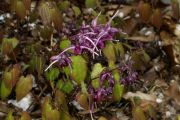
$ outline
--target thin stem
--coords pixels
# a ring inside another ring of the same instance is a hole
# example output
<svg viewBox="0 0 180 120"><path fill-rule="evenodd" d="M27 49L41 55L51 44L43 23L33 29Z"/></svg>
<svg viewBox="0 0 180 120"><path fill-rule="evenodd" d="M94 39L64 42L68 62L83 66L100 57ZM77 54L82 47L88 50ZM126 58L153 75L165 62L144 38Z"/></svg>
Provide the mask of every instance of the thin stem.
<svg viewBox="0 0 180 120"><path fill-rule="evenodd" d="M100 50L98 49L96 44L88 37L86 36L82 36L86 38L85 39L92 43L92 44L96 49L98 51Z"/></svg>
<svg viewBox="0 0 180 120"><path fill-rule="evenodd" d="M54 64L60 60L58 59L54 61L44 70L46 71Z"/></svg>
<svg viewBox="0 0 180 120"><path fill-rule="evenodd" d="M67 48L64 50L59 54L56 56L60 56L69 50L71 50L75 48L75 46L74 46Z"/></svg>
<svg viewBox="0 0 180 120"><path fill-rule="evenodd" d="M63 55L66 51L71 50L75 48L73 45L72 47L70 47L61 52L59 55L55 56L56 58L56 60L51 63L45 70L46 71L54 64L60 60L62 54Z"/></svg>
<svg viewBox="0 0 180 120"><path fill-rule="evenodd" d="M108 22L107 24L110 24L114 18L118 15L119 11L118 9L117 11L111 18Z"/></svg>
<svg viewBox="0 0 180 120"><path fill-rule="evenodd" d="M97 54L95 55L99 56L99 54L91 49L92 48L89 48L85 46L79 46L83 49L86 49L93 53L93 54Z"/></svg>
<svg viewBox="0 0 180 120"><path fill-rule="evenodd" d="M107 33L104 31L99 34L101 34L100 38L99 36L95 44L97 47L97 45L102 37ZM93 50L94 53L95 47L91 50ZM93 53L93 57L94 59L94 55Z"/></svg>
<svg viewBox="0 0 180 120"><path fill-rule="evenodd" d="M101 12L100 12L96 18L92 21L92 25L94 28L97 24L98 17L100 16Z"/></svg>

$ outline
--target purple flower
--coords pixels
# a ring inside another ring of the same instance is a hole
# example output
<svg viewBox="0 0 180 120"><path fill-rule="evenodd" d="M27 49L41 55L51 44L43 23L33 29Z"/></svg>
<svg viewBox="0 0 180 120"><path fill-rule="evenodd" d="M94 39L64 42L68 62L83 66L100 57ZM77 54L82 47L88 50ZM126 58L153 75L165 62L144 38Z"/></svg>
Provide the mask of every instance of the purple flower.
<svg viewBox="0 0 180 120"><path fill-rule="evenodd" d="M101 48L102 50L105 46L105 42L111 40L113 40L114 35L118 32L118 29L111 27L110 24L112 20L117 14L119 12L115 12L117 13L110 19L108 23L104 25L102 24L97 24L97 20L99 16L101 13L94 19L90 25L85 25L87 24L83 23L80 29L79 33L71 37L72 43L71 47L67 48L64 50L58 55L52 57L51 60L52 61L53 61L47 68L46 70L50 68L54 63L59 62L60 65L69 65L69 60L70 59L65 59L63 55L65 55L65 52L69 51L67 50L72 50L74 51L74 55L82 54L84 52L88 52L92 54L92 55L94 59L96 54L98 57L101 52ZM67 62L68 64L66 64Z"/></svg>
<svg viewBox="0 0 180 120"><path fill-rule="evenodd" d="M121 78L121 83L125 85L130 85L134 83L138 78L138 73L132 69L132 62L130 61L128 61L128 64L123 65L125 66L120 67L121 74L122 72L123 74Z"/></svg>
<svg viewBox="0 0 180 120"><path fill-rule="evenodd" d="M101 73L100 78L100 87L98 89L94 89L91 85L88 90L89 90L89 92L93 97L93 101L98 103L103 101L104 99L109 98L109 95L112 94L112 90L115 82L113 78L111 73L109 71L105 71ZM105 85L105 82L108 81L108 85Z"/></svg>

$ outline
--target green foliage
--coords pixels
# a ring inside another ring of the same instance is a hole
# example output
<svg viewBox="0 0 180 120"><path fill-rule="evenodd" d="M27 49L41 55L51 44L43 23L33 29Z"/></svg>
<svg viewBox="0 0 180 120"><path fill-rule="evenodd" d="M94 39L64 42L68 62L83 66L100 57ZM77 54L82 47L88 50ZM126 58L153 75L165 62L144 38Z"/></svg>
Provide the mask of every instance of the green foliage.
<svg viewBox="0 0 180 120"><path fill-rule="evenodd" d="M120 101L122 97L124 90L124 86L120 84L116 83L115 84L113 88L113 97L114 101Z"/></svg>
<svg viewBox="0 0 180 120"><path fill-rule="evenodd" d="M72 42L68 39L64 39L60 41L60 45L59 46L61 50L63 50L69 47L70 47L71 43Z"/></svg>
<svg viewBox="0 0 180 120"><path fill-rule="evenodd" d="M61 11L63 11L67 10L70 6L70 2L68 0L64 0L66 1L61 2L58 7Z"/></svg>
<svg viewBox="0 0 180 120"><path fill-rule="evenodd" d="M12 113L11 109L8 113L8 114L5 120L14 120L14 118L12 114Z"/></svg>
<svg viewBox="0 0 180 120"><path fill-rule="evenodd" d="M42 120L60 120L60 112L57 110L52 108L52 106L50 102L50 99L47 97L46 97L43 103L42 110Z"/></svg>
<svg viewBox="0 0 180 120"><path fill-rule="evenodd" d="M53 81L58 78L60 72L58 68L51 68L50 70L46 72L46 76L47 80L52 81Z"/></svg>
<svg viewBox="0 0 180 120"><path fill-rule="evenodd" d="M2 45L2 52L3 54L7 54L11 53L14 48L18 45L19 41L15 38L3 38Z"/></svg>
<svg viewBox="0 0 180 120"><path fill-rule="evenodd" d="M7 98L10 94L11 92L11 88L6 87L5 83L2 81L1 82L0 86L1 84L0 89L1 100L2 98L3 100Z"/></svg>
<svg viewBox="0 0 180 120"><path fill-rule="evenodd" d="M102 67L101 63L98 63L94 64L91 74L91 79L98 77L100 74L104 69L104 67Z"/></svg>
<svg viewBox="0 0 180 120"><path fill-rule="evenodd" d="M71 57L72 63L72 70L71 75L72 79L78 83L80 86L81 82L82 82L86 79L87 71L87 64L85 60L82 56L78 55L79 56L73 56Z"/></svg>
<svg viewBox="0 0 180 120"><path fill-rule="evenodd" d="M76 17L77 17L81 14L81 10L78 8L80 7L74 6L72 8L74 12Z"/></svg>
<svg viewBox="0 0 180 120"><path fill-rule="evenodd" d="M108 60L108 62L111 61L116 61L115 50L114 51L114 46L112 42L108 42L107 44L106 42L106 45L104 49L103 48L103 53Z"/></svg>
<svg viewBox="0 0 180 120"><path fill-rule="evenodd" d="M27 77L21 76L19 80L19 82L18 80L15 90L16 94L16 98L18 102L20 100L27 95L32 88L33 83L32 76L30 75L25 76Z"/></svg>
<svg viewBox="0 0 180 120"><path fill-rule="evenodd" d="M33 54L32 58L29 63L31 71L32 70L33 71L37 71L38 72L38 76L43 73L45 61L43 57L42 56L34 55Z"/></svg>
<svg viewBox="0 0 180 120"><path fill-rule="evenodd" d="M95 8L97 5L98 0L86 0L85 3L86 7L89 8Z"/></svg>
<svg viewBox="0 0 180 120"><path fill-rule="evenodd" d="M71 91L72 93L72 91L74 88L73 84L69 81L70 80L63 82L65 81L59 80L57 84L57 88L65 93L69 94Z"/></svg>

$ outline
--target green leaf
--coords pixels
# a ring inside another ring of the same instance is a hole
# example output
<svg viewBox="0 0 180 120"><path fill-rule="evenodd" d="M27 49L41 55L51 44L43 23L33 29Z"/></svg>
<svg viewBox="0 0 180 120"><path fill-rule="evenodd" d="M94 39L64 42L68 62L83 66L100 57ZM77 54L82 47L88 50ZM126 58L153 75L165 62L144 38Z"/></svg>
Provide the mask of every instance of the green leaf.
<svg viewBox="0 0 180 120"><path fill-rule="evenodd" d="M19 41L15 38L3 38L2 43L2 52L3 54L7 54L11 52L12 52L13 49L18 45Z"/></svg>
<svg viewBox="0 0 180 120"><path fill-rule="evenodd" d="M116 61L115 52L114 48L114 44L111 42L107 42L105 48L103 49L103 53L108 60L109 61Z"/></svg>
<svg viewBox="0 0 180 120"><path fill-rule="evenodd" d="M60 73L58 68L51 68L47 73L46 71L46 76L47 80L52 81L53 81L58 78L59 74Z"/></svg>
<svg viewBox="0 0 180 120"><path fill-rule="evenodd" d="M10 89L12 89L12 76L11 72L5 71L3 75L3 82L4 82L6 87Z"/></svg>
<svg viewBox="0 0 180 120"><path fill-rule="evenodd" d="M5 120L14 120L14 118L12 114L12 111L9 111L7 116Z"/></svg>
<svg viewBox="0 0 180 120"><path fill-rule="evenodd" d="M62 12L63 11L67 10L70 6L70 2L68 0L64 0L66 1L61 2L59 6L59 8Z"/></svg>
<svg viewBox="0 0 180 120"><path fill-rule="evenodd" d="M68 39L62 39L64 40L60 41L60 46L59 46L61 50L63 50L71 46L71 41Z"/></svg>
<svg viewBox="0 0 180 120"><path fill-rule="evenodd" d="M60 80L59 80L57 84L58 89L64 92L65 93L69 94L71 91L72 93L72 91L74 88L73 84L69 81L62 82L64 81Z"/></svg>
<svg viewBox="0 0 180 120"><path fill-rule="evenodd" d="M4 82L2 81L1 80L0 93L1 99L3 99L3 100L7 98L10 94L12 89L11 88L7 88Z"/></svg>
<svg viewBox="0 0 180 120"><path fill-rule="evenodd" d="M20 79L19 78L21 72L21 68L19 64L17 64L13 65L13 68L9 71L5 71L3 75L3 80L7 88L11 89L15 86L16 82Z"/></svg>
<svg viewBox="0 0 180 120"><path fill-rule="evenodd" d="M115 48L116 56L123 58L125 55L125 51L123 46L122 43L117 42L119 43L115 44Z"/></svg>
<svg viewBox="0 0 180 120"><path fill-rule="evenodd" d="M99 78L92 80L92 82L91 83L94 89L98 89L100 87L100 83Z"/></svg>
<svg viewBox="0 0 180 120"><path fill-rule="evenodd" d="M78 83L80 86L82 81L83 82L85 80L87 73L87 64L85 60L82 56L78 55L79 56L73 56L71 57L72 63L72 70L71 75L72 79Z"/></svg>
<svg viewBox="0 0 180 120"><path fill-rule="evenodd" d="M89 8L95 8L97 5L97 0L86 0L85 3L86 7Z"/></svg>
<svg viewBox="0 0 180 120"><path fill-rule="evenodd" d="M101 67L103 66L99 63L95 63L97 64L94 64L91 74L91 79L98 77L100 74L104 69L104 67Z"/></svg>
<svg viewBox="0 0 180 120"><path fill-rule="evenodd" d="M57 110L52 108L51 103L50 105L50 101L48 97L46 97L43 103L42 108L42 116L43 120L60 120L60 112Z"/></svg>
<svg viewBox="0 0 180 120"><path fill-rule="evenodd" d="M99 15L97 22L99 24L105 24L107 21L106 16L104 15Z"/></svg>
<svg viewBox="0 0 180 120"><path fill-rule="evenodd" d="M78 17L81 13L80 9L78 8L80 7L74 6L72 8L74 12L76 17Z"/></svg>
<svg viewBox="0 0 180 120"><path fill-rule="evenodd" d="M18 81L15 89L16 95L17 102L18 101L22 99L22 98L26 96L26 95L32 88L33 83L32 76L30 75L25 76L27 77L21 76L19 80L20 81Z"/></svg>
<svg viewBox="0 0 180 120"><path fill-rule="evenodd" d="M122 97L124 90L124 86L120 84L116 83L115 84L113 88L113 97L114 101L120 101Z"/></svg>

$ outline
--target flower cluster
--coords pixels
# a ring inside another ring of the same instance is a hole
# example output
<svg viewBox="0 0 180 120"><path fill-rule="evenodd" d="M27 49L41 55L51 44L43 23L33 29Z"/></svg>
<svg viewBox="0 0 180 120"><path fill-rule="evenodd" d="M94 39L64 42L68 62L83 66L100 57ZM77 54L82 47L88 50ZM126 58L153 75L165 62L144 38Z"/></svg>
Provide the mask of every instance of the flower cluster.
<svg viewBox="0 0 180 120"><path fill-rule="evenodd" d="M104 100L102 99L106 99L111 93L112 95L112 90L115 82L112 75L110 71L105 71L107 72L103 72L100 76L100 85L98 89L91 88L93 87L91 86L90 85L89 92L92 96L93 94L93 101L96 102L100 102ZM105 84L107 83L108 85Z"/></svg>
<svg viewBox="0 0 180 120"><path fill-rule="evenodd" d="M68 65L71 63L69 59L65 54L68 51L72 49L75 55L80 54L82 54L82 52L88 52L92 54L93 58L95 58L95 55L99 56L101 52L101 49L104 48L105 44L105 41L109 40L111 41L113 40L113 36L118 32L118 29L111 27L110 22L111 24L112 19L116 16L118 12L116 12L116 14L111 18L107 24L97 24L98 17L100 14L94 19L90 25L87 25L83 24L80 29L80 31L78 34L71 37L72 43L71 41L72 45L68 48L67 48L57 55L56 56L52 56L51 59L52 63L50 64L46 70L50 68L54 63L59 62L60 65L65 66L63 65Z"/></svg>
<svg viewBox="0 0 180 120"><path fill-rule="evenodd" d="M99 102L103 101L103 100L111 97L110 95L112 94L113 86L114 88L115 81L113 77L113 75L111 71L105 71L101 73L100 78L100 85L98 89L94 89L91 85L89 88L89 93L94 96L93 97L94 102ZM122 66L117 68L117 70L118 68L121 75L121 77L119 81L120 83L126 85L130 85L134 83L138 78L138 73L132 69L132 63L133 62L129 61L127 63ZM104 83L108 83L108 85L106 84Z"/></svg>

